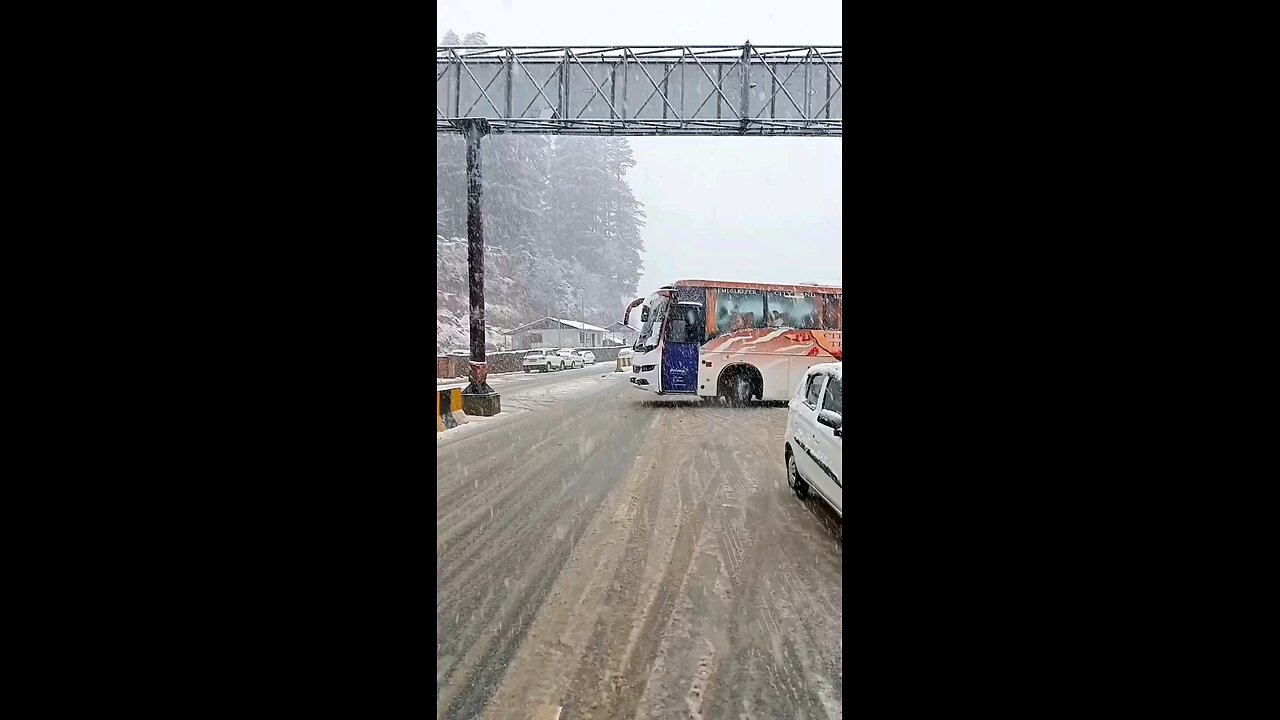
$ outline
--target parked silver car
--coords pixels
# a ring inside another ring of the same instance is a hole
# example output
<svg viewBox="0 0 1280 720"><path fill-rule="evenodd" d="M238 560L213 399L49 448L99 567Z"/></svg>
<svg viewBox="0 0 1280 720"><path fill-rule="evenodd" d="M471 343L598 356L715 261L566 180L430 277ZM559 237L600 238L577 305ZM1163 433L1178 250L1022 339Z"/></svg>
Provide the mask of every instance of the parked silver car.
<svg viewBox="0 0 1280 720"><path fill-rule="evenodd" d="M579 367L585 367L585 361L584 357L574 350L559 350L556 354L563 357L568 367L572 368Z"/></svg>

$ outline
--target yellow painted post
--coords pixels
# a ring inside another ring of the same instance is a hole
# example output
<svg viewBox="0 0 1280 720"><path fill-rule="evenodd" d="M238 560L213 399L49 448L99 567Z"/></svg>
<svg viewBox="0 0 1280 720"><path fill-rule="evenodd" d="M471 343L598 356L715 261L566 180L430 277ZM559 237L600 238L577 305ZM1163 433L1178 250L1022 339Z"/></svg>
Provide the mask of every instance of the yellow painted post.
<svg viewBox="0 0 1280 720"><path fill-rule="evenodd" d="M462 395L462 388L448 388L436 391L437 419L437 432L444 432L468 421L467 415L463 412Z"/></svg>
<svg viewBox="0 0 1280 720"><path fill-rule="evenodd" d="M450 390L450 399L451 411L454 418L459 424L465 424L469 419L463 410L462 399L462 388L455 388Z"/></svg>

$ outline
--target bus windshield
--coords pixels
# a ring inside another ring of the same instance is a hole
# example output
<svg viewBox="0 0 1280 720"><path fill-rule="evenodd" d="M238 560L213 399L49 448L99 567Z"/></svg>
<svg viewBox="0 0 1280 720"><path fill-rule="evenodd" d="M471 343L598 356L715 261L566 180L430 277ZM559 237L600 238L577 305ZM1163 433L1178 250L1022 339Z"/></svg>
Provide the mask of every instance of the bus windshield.
<svg viewBox="0 0 1280 720"><path fill-rule="evenodd" d="M634 348L638 350L643 349L650 349L656 347L658 343L659 334L669 301L665 296L655 296L648 302L648 318L643 324Z"/></svg>

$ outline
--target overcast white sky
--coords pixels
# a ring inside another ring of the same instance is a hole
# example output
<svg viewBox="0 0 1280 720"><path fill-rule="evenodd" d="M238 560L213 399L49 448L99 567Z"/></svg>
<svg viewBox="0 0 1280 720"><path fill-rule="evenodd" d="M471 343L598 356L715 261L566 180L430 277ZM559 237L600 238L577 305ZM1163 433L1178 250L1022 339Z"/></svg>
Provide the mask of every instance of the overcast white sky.
<svg viewBox="0 0 1280 720"><path fill-rule="evenodd" d="M841 138L630 137L637 165L627 177L648 215L643 233L645 270L638 291L641 295L681 277L771 282L842 281L840 266L842 221L841 194ZM811 0L801 3L755 0L645 0L617 4L586 0L441 0L437 4L437 40L450 28L460 36L473 31L484 32L490 45L641 44L739 44L748 40L757 45L842 45L840 0Z"/></svg>

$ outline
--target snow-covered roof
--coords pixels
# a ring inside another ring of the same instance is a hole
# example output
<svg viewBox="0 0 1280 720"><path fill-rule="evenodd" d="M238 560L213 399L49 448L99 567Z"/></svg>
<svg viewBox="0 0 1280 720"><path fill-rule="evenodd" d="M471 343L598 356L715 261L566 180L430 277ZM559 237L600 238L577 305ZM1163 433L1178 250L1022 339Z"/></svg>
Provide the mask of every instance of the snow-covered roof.
<svg viewBox="0 0 1280 720"><path fill-rule="evenodd" d="M638 329L629 325L625 324L620 321L617 321L607 326L607 330L614 331L618 330L639 332Z"/></svg>
<svg viewBox="0 0 1280 720"><path fill-rule="evenodd" d="M520 326L509 331L505 334L514 334L546 320L550 320L571 328L588 331L606 332L605 328L600 327L583 322L567 320L548 316Z"/></svg>
<svg viewBox="0 0 1280 720"><path fill-rule="evenodd" d="M834 363L824 363L811 366L808 371L811 374L824 374L829 375L842 382L842 362L836 362Z"/></svg>
<svg viewBox="0 0 1280 720"><path fill-rule="evenodd" d="M582 330L605 332L605 328L600 327L582 322L559 319L560 318L549 318L566 325Z"/></svg>

